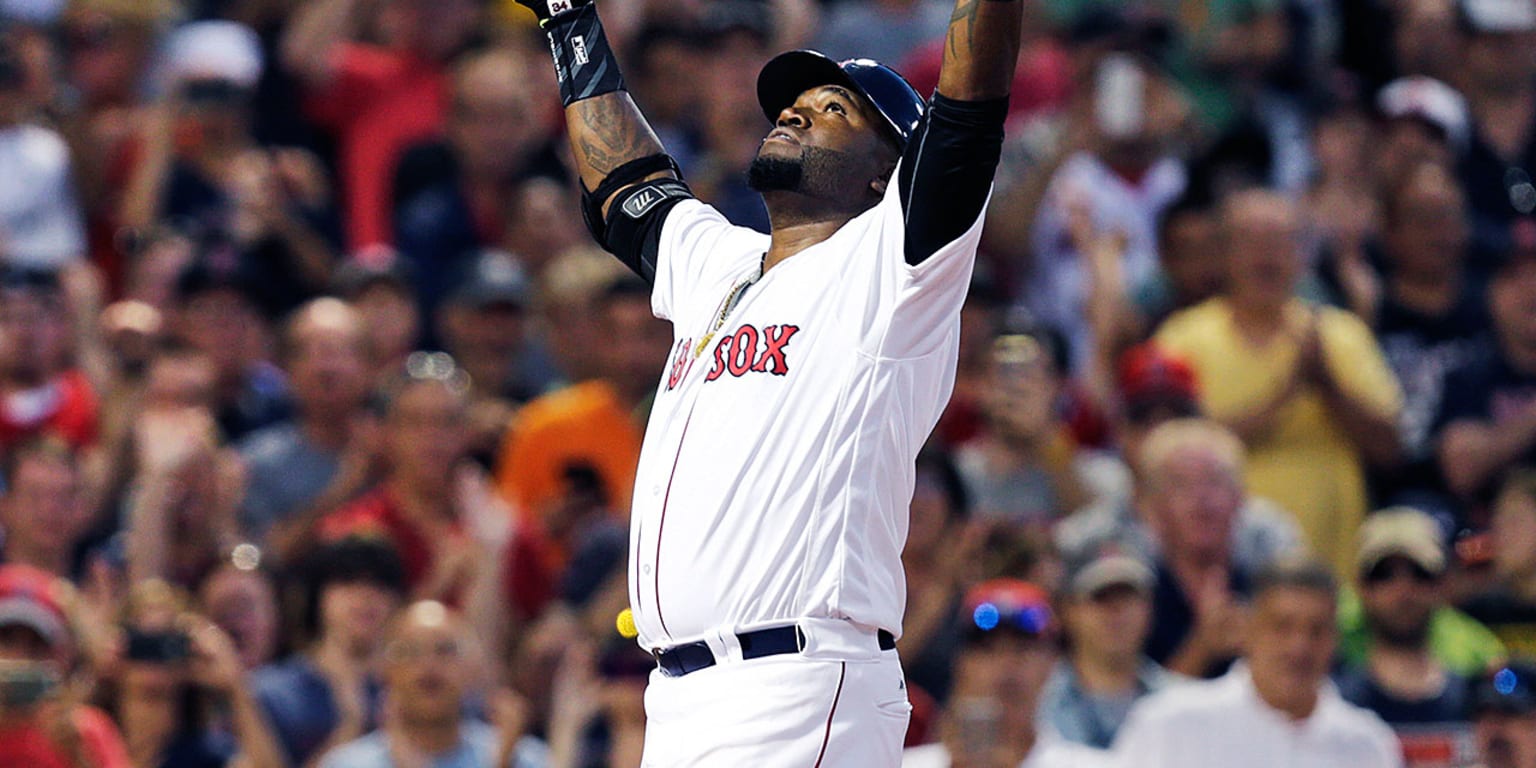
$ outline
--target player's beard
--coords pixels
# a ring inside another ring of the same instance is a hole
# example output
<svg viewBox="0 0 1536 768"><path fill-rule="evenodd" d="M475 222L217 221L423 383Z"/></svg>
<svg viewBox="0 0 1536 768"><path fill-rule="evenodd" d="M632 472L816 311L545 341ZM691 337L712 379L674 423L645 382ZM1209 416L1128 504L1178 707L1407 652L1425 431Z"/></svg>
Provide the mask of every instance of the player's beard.
<svg viewBox="0 0 1536 768"><path fill-rule="evenodd" d="M749 166L747 183L750 188L761 193L780 191L796 192L813 197L835 199L847 194L838 183L856 166L850 153L819 147L803 147L800 157L757 156Z"/></svg>

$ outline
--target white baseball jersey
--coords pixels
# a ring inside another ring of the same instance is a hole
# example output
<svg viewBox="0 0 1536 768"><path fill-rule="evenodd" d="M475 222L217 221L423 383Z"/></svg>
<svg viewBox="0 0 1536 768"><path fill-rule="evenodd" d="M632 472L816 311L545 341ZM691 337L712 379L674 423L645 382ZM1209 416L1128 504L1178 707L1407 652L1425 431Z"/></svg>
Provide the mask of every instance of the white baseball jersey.
<svg viewBox="0 0 1536 768"><path fill-rule="evenodd" d="M673 321L675 345L652 409L639 464L631 519L630 600L643 648L662 648L699 639L710 631L743 631L809 617L839 618L899 634L906 594L900 554L906 536L916 457L951 395L958 352L959 310L967 291L981 229L980 216L962 236L916 266L906 264L900 197L893 183L882 201L828 238L760 274L769 236L734 225L701 201L686 200L670 210L662 230L652 302L656 316Z"/></svg>

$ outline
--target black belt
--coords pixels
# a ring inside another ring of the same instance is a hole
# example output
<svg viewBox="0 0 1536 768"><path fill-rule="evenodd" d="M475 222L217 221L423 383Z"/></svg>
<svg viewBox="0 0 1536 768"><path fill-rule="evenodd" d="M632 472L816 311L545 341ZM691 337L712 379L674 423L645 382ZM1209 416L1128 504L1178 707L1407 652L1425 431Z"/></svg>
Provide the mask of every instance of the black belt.
<svg viewBox="0 0 1536 768"><path fill-rule="evenodd" d="M736 634L744 661L775 655L799 652L804 644L804 637L797 626L789 625ZM653 652L660 669L669 677L680 677L715 665L718 661L706 642L699 641ZM895 639L891 632L882 629L877 632L878 647L883 651L895 649Z"/></svg>

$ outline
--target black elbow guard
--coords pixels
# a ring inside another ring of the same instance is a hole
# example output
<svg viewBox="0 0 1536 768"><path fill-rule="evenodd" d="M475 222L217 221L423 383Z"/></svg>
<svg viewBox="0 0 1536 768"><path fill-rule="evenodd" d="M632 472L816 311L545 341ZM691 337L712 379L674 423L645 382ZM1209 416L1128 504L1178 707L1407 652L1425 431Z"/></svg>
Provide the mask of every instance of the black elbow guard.
<svg viewBox="0 0 1536 768"><path fill-rule="evenodd" d="M641 183L621 191L613 200L606 220L606 237L602 242L603 246L628 266L650 285L654 282L662 226L667 212L678 203L695 197L684 182L674 179L659 179Z"/></svg>
<svg viewBox="0 0 1536 768"><path fill-rule="evenodd" d="M588 229L599 244L607 244L606 224L602 211L603 205L618 190L629 185L638 184L651 175L663 172L670 172L680 180L682 175L678 165L672 157L662 152L629 161L619 166L605 176L595 189L589 191L582 184L582 216Z"/></svg>

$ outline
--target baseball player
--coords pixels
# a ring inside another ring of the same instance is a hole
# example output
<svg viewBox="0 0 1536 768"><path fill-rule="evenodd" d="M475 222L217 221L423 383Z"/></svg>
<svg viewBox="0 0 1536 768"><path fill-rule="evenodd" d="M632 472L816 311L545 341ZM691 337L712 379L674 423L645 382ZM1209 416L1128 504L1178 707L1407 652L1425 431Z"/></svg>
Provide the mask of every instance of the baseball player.
<svg viewBox="0 0 1536 768"><path fill-rule="evenodd" d="M926 104L895 71L865 58L838 63L809 50L783 53L766 64L757 81L758 100L772 125L749 172L749 183L763 195L773 229L769 235L730 225L715 209L695 199L627 93L591 0L519 0L533 8L550 40L573 150L584 189L583 215L595 238L651 285L653 312L673 323L675 343L654 403L638 468L631 518L629 595L640 643L658 659L646 693L645 766L898 766L910 709L895 647L906 597L901 562L916 456L950 395L956 366L959 319L1001 144L1008 92L1019 47L1021 0L957 0L937 91Z"/></svg>

